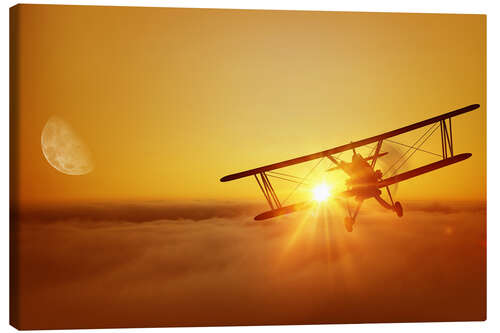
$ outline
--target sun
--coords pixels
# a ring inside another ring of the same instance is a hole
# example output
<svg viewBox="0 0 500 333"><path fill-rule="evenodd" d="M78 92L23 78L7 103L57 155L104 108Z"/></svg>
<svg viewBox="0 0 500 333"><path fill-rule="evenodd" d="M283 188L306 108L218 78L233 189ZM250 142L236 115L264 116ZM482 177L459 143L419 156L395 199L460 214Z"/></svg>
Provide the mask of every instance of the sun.
<svg viewBox="0 0 500 333"><path fill-rule="evenodd" d="M330 187L324 183L322 183L313 188L312 192L313 194L313 199L318 202L323 202L327 200L330 196L331 195L330 191Z"/></svg>

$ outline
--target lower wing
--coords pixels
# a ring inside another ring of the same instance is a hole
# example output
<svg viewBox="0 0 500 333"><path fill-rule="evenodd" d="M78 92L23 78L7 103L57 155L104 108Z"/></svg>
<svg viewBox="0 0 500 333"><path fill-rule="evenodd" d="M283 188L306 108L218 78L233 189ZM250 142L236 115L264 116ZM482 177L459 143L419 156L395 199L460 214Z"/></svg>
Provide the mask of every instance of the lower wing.
<svg viewBox="0 0 500 333"><path fill-rule="evenodd" d="M377 185L378 188L380 188L388 186L426 173L464 160L472 156L472 154L468 153L464 153L458 155L435 162L412 170L402 173L386 179L381 180Z"/></svg>

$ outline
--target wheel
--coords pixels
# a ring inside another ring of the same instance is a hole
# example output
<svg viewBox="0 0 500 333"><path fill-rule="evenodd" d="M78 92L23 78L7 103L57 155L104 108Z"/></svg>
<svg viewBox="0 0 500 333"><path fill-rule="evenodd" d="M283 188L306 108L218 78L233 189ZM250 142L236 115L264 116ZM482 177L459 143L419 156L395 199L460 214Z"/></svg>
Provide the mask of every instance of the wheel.
<svg viewBox="0 0 500 333"><path fill-rule="evenodd" d="M398 217L402 217L403 215L403 209L401 204L399 203L401 202L395 202L394 207L394 209Z"/></svg>
<svg viewBox="0 0 500 333"><path fill-rule="evenodd" d="M352 232L353 230L354 219L353 219L349 217L345 217L344 222L345 227L347 231L348 232Z"/></svg>

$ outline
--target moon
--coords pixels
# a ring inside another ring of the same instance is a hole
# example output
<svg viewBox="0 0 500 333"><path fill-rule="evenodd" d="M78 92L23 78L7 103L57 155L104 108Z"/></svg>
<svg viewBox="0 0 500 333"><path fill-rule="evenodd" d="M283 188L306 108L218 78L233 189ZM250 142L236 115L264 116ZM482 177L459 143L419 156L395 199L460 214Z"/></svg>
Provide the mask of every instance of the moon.
<svg viewBox="0 0 500 333"><path fill-rule="evenodd" d="M59 117L53 116L47 122L42 130L41 139L41 146L43 154L50 165L60 172L69 175L82 175L87 174L92 171L94 167L90 150L80 137L79 137L68 123Z"/></svg>

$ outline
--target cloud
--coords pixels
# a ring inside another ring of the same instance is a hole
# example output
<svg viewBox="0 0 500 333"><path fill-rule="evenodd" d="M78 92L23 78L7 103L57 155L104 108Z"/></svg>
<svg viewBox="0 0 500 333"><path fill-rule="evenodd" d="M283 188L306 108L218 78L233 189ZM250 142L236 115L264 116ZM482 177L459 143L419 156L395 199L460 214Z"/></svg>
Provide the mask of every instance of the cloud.
<svg viewBox="0 0 500 333"><path fill-rule="evenodd" d="M432 213L437 213L448 214L464 212L486 212L486 202L453 202L445 204L441 202L410 201L409 203L405 205L406 211L416 211Z"/></svg>
<svg viewBox="0 0 500 333"><path fill-rule="evenodd" d="M64 220L89 221L140 222L147 222L159 220L191 220L196 221L219 218L252 217L269 208L264 205L248 202L241 203L214 201L186 201L182 202L157 200L158 201L125 202L103 202L80 204L68 204L37 206L24 207L20 212L19 218L25 221L40 221L51 222ZM446 214L465 212L481 212L486 210L486 203L461 201L444 203L440 202L416 201L404 202L404 211L411 211ZM368 207L369 210L388 212L374 201L370 200L364 203L363 207Z"/></svg>
<svg viewBox="0 0 500 333"><path fill-rule="evenodd" d="M202 202L192 201L181 202L175 201L142 201L140 202L117 202L78 204L65 204L45 206L34 206L25 208L21 211L20 218L24 220L54 221L71 219L100 221L104 220L111 221L144 222L153 221L161 219L170 220L180 220L184 219L196 221L214 218L231 218L249 214L260 206L252 203L237 203L214 201L215 202L206 201Z"/></svg>
<svg viewBox="0 0 500 333"><path fill-rule="evenodd" d="M390 213L365 209L359 217L352 234L343 229L343 211L325 210L299 213L263 223L253 221L255 207L222 203L209 207L206 203L173 205L167 210L164 203L152 202L111 206L89 205L89 210L58 210L37 218L33 212L24 215L16 236L17 272L16 286L18 323L21 328L71 328L283 324L413 321L484 320L486 292L485 211L468 210L438 214L417 208L400 220Z"/></svg>

